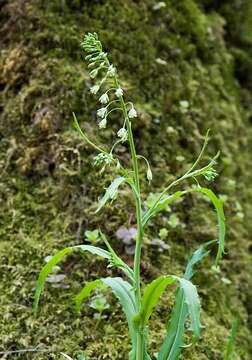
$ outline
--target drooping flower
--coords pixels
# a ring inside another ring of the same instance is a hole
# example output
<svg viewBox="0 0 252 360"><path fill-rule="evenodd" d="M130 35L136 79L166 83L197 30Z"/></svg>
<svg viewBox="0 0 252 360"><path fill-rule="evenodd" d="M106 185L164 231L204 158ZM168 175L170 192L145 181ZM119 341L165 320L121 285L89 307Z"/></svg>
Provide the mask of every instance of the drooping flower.
<svg viewBox="0 0 252 360"><path fill-rule="evenodd" d="M107 112L107 108L105 107L103 107L97 110L97 116L103 118L106 116Z"/></svg>
<svg viewBox="0 0 252 360"><path fill-rule="evenodd" d="M103 104L107 104L109 102L109 98L107 94L108 93L104 93L99 99L99 101Z"/></svg>
<svg viewBox="0 0 252 360"><path fill-rule="evenodd" d="M133 118L137 117L137 113L134 107L132 106L133 107L129 110L128 115L129 118Z"/></svg>
<svg viewBox="0 0 252 360"><path fill-rule="evenodd" d="M98 125L100 129L106 128L107 123L107 119L105 118L103 118L99 123Z"/></svg>
<svg viewBox="0 0 252 360"><path fill-rule="evenodd" d="M97 91L98 92L100 88L99 85L95 85L90 88L90 92L95 95L96 93L97 95Z"/></svg>
<svg viewBox="0 0 252 360"><path fill-rule="evenodd" d="M108 76L114 76L116 73L116 67L115 69L114 65L111 64L109 67L107 72Z"/></svg>
<svg viewBox="0 0 252 360"><path fill-rule="evenodd" d="M121 128L117 133L118 137L120 138L122 142L125 142L126 141L128 137L128 133L126 129L125 128Z"/></svg>
<svg viewBox="0 0 252 360"><path fill-rule="evenodd" d="M121 89L120 87L116 89L115 93L116 97L120 98L118 97L123 96L123 92L122 87Z"/></svg>

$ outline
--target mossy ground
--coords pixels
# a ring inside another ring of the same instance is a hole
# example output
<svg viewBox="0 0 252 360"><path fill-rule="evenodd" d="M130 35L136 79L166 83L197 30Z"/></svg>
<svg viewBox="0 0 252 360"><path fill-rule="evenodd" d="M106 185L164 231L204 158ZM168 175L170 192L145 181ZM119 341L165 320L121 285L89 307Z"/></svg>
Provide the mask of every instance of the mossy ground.
<svg viewBox="0 0 252 360"><path fill-rule="evenodd" d="M252 41L252 7L249 0L242 5L236 0L222 2L222 7L217 1L165 0L166 6L154 11L155 0L138 1L128 0L78 1L6 0L0 3L1 10L0 107L0 164L1 168L0 191L1 208L0 217L0 294L0 351L39 347L51 351L47 353L23 353L18 355L2 356L3 359L60 359L60 350L73 356L84 350L90 359L127 359L128 345L126 325L119 307L111 295L107 295L112 305L103 321L97 326L91 309L85 306L80 317L74 312L71 299L85 281L108 273L102 261L85 256L70 256L61 267L70 289L54 289L49 283L42 297L40 315L35 320L31 308L36 278L45 257L66 246L83 242L84 231L100 226L111 238L116 249L123 254L122 246L116 242L114 234L120 225L135 224L133 203L125 190L117 203L109 207L100 215L93 215L96 200L113 175L100 176L92 166L93 152L71 128L71 112L75 111L84 126L92 136L96 136L95 104L88 92L90 81L86 73L79 45L81 38L86 31L97 31L120 72L127 94L136 101L140 116L135 125L137 151L150 159L154 175L153 191L182 172L199 152L204 134L209 127L212 131L212 140L208 149L211 156L221 149L221 156L218 165L219 177L212 186L224 198L228 226L227 241L227 254L222 263L222 274L216 274L211 269L211 260L206 261L195 278L202 300L204 332L199 344L186 349L182 358L188 360L221 359L233 318L238 318L240 322L234 359L251 359L252 353L252 289L251 254L252 250L251 201L251 131L252 101L251 91L252 55L249 45ZM170 229L165 215L155 219L147 232L147 239L157 237L160 227L166 227L169 231L168 243L171 247L170 253L156 254L149 244L145 246L142 272L146 282L161 272L181 274L191 251L204 241L211 239L216 233L215 216L207 204L199 199L189 198L172 208L179 219L179 225L174 229ZM153 336L150 344L153 354L161 341L172 300L171 293L166 295L153 317L149 331ZM115 119L110 128L99 140L105 143L117 128L119 119ZM181 100L189 101L189 107L185 114L180 105ZM123 147L120 156L127 160ZM132 258L122 255L130 263ZM146 183L145 194L150 190Z"/></svg>

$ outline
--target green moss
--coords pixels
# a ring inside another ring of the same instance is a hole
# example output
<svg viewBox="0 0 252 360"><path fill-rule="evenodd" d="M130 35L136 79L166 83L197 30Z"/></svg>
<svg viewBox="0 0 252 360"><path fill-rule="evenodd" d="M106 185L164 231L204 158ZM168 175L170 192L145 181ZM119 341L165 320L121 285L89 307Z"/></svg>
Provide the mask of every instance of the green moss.
<svg viewBox="0 0 252 360"><path fill-rule="evenodd" d="M121 74L126 93L136 101L140 116L134 127L138 152L150 158L154 176L153 191L183 172L199 151L206 128L213 131L208 153L213 156L220 148L222 153L218 166L220 176L212 187L224 196L228 225L227 254L223 262L221 275L211 271L212 259L207 260L195 279L202 299L204 329L202 338L198 345L188 348L182 357L188 360L221 359L233 318L238 317L240 324L236 345L236 359L251 359L251 325L251 225L247 217L251 212L251 176L248 171L251 166L251 93L245 75L251 73L250 30L240 16L235 22L235 32L231 32L237 13L226 1L220 6L209 0L202 9L203 2L167 0L166 7L154 11L152 0L135 2L130 0L82 1L26 1L23 7L19 1L6 1L0 20L5 29L0 60L0 85L2 90L0 101L0 165L1 169L0 192L1 205L0 222L1 251L0 284L2 316L0 322L0 351L38 346L52 349L50 358L58 359L60 350L74 356L83 349L93 359L125 359L129 347L125 322L118 306L111 295L107 295L112 304L105 320L97 327L92 311L87 305L80 316L74 313L71 300L86 280L107 273L103 263L89 257L72 256L61 265L61 271L67 275L65 282L69 289L55 289L48 283L42 299L39 319L32 318L31 307L35 280L46 256L67 245L82 243L85 229L101 228L110 236L115 247L130 264L133 259L123 254L123 248L115 238L115 232L121 224L134 224L134 207L128 192L124 191L115 207L108 206L102 215L93 215L96 200L114 174L99 175L92 165L93 152L71 128L71 112L75 112L91 136L104 143L109 141L120 120L115 118L111 127L103 136L97 138L95 112L97 106L88 93L91 84L86 72L79 46L80 39L86 31L97 31L110 52ZM146 234L147 240L157 236L160 228L168 228L169 234L167 241L171 247L170 253L157 254L146 242L142 272L146 282L161 272L181 274L191 251L201 243L214 237L216 233L216 219L208 204L197 198L189 197L172 208L179 219L179 225L173 229L167 222L169 213L155 219ZM153 336L150 345L154 353L158 349L173 299L171 290L162 300L152 320L150 331ZM239 23L244 27L243 40L237 40ZM182 112L180 100L189 101L188 111ZM31 359L31 354L13 355L13 359ZM45 353L32 354L34 360L44 360ZM249 19L249 11L242 6L241 13ZM144 183L143 189L146 194L151 188ZM146 170L142 167L141 173L144 180ZM120 154L127 160L123 147ZM225 28L229 33L225 39Z"/></svg>

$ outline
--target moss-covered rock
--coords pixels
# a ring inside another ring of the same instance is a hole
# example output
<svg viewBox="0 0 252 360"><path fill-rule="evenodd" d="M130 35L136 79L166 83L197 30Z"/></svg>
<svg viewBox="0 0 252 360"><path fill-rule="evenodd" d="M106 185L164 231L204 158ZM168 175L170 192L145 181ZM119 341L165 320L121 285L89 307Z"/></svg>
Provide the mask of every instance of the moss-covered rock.
<svg viewBox="0 0 252 360"><path fill-rule="evenodd" d="M8 0L1 2L0 109L0 165L1 169L0 190L1 209L0 214L0 277L0 304L2 316L0 320L0 351L39 347L48 350L50 355L40 352L11 355L12 359L58 359L60 350L74 356L83 350L92 359L126 359L129 346L125 322L119 307L110 294L105 295L112 304L98 327L92 309L85 307L80 317L73 311L71 298L86 280L107 273L102 261L74 255L61 265L61 272L67 275L62 290L49 285L43 295L40 316L36 319L32 316L31 307L35 281L45 257L67 245L83 243L85 230L100 226L111 238L116 249L131 263L131 257L123 254L123 246L115 241L115 233L120 225L135 225L133 202L126 190L116 204L107 207L103 214L94 216L95 203L103 188L113 178L113 172L100 176L92 166L93 152L71 128L72 110L76 113L91 137L97 137L95 116L96 104L87 92L91 84L86 72L79 44L84 32L97 31L120 72L126 95L135 100L140 115L134 126L137 151L150 159L154 175L152 192L183 172L199 152L205 132L210 127L212 139L209 145L209 156L221 150L218 168L220 175L213 187L224 198L228 225L227 252L222 264L222 273L217 273L211 268L212 259L206 260L195 278L202 300L204 332L200 343L185 350L183 358L189 360L222 359L226 342L234 317L240 322L234 358L250 360L252 355L251 262L251 191L251 90L252 56L250 47L252 39L250 26L251 8L250 2L220 1L166 0L163 6L156 6L158 2L152 0L52 1ZM216 219L208 204L199 198L189 197L172 208L179 221L174 228L169 225L169 213L155 219L147 231L142 273L146 282L161 272L181 274L191 250L216 235ZM165 330L165 322L170 312L173 298L170 291L160 304L150 326L152 354L157 350ZM168 228L170 252L158 254L148 244L148 239L158 236L159 228ZM115 118L109 130L96 140L106 143L118 127L120 119ZM120 156L127 161L125 149L121 147ZM180 102L185 100L189 103L186 112ZM145 195L150 191L148 184L143 184ZM141 170L143 182L145 175L144 166Z"/></svg>

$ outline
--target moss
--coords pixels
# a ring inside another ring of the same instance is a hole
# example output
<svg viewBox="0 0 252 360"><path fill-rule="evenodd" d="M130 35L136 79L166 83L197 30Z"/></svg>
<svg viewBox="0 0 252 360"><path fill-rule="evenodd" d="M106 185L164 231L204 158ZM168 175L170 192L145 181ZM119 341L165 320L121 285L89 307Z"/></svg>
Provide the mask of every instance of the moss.
<svg viewBox="0 0 252 360"><path fill-rule="evenodd" d="M5 1L1 10L2 39L3 47L0 58L0 131L1 135L0 154L1 179L0 184L1 213L0 218L1 280L0 284L2 317L0 321L1 351L32 347L50 348L50 359L58 358L59 350L74 355L84 350L93 359L125 359L129 347L125 323L119 307L111 295L107 295L112 305L101 324L97 326L91 309L86 305L80 317L73 312L71 298L88 278L94 278L107 272L102 262L89 257L71 256L60 268L67 276L65 282L70 288L57 290L48 284L43 296L40 316L37 320L30 314L35 281L44 257L67 245L82 243L84 230L100 227L110 236L115 247L131 265L132 259L123 253L123 247L115 239L115 232L121 224L135 224L133 204L128 192L124 191L115 206L108 206L102 215L93 215L95 203L103 188L113 177L112 171L105 176L101 175L91 166L93 153L71 128L71 111L75 112L91 136L101 142L109 141L119 122L115 117L109 131L97 139L95 113L96 105L88 93L90 81L85 70L79 45L81 37L86 31L97 31L111 53L111 58L118 65L126 92L136 101L140 116L134 127L138 152L150 158L154 176L152 192L183 172L199 151L206 128L212 128L212 138L208 154L213 155L221 148L222 154L218 164L220 176L212 187L224 196L228 224L227 253L222 265L222 273L216 274L211 268L213 256L205 262L196 278L202 300L204 332L199 344L186 350L183 356L186 360L203 359L221 359L233 317L239 317L240 325L236 345L236 359L251 359L251 325L251 225L247 217L251 212L251 176L248 171L251 165L251 92L245 77L250 71L251 53L247 46L251 40L249 31L245 29L246 37L238 41L239 24L243 24L242 17L250 13L243 6L231 32L236 10L223 1L221 6L213 1L202 2L167 0L165 9L153 10L153 1L110 0L98 1ZM170 253L157 254L146 242L141 272L146 282L161 272L181 274L191 251L201 243L214 237L216 233L216 219L208 204L198 198L189 197L172 207L179 219L178 227L171 229L167 221L168 213L155 219L147 231L146 240L156 237L160 228L165 227L169 230L168 242L171 247ZM173 298L171 290L163 299L152 319L150 331L153 336L150 346L154 353L157 349L165 329L164 324L170 312ZM190 106L185 114L181 109L180 100L187 100ZM33 360L43 360L46 354L38 352L32 355ZM30 354L13 355L13 359L31 359ZM143 187L145 194L151 189L145 183ZM126 161L125 149L121 148L121 155ZM145 170L143 166L140 173L144 180Z"/></svg>

